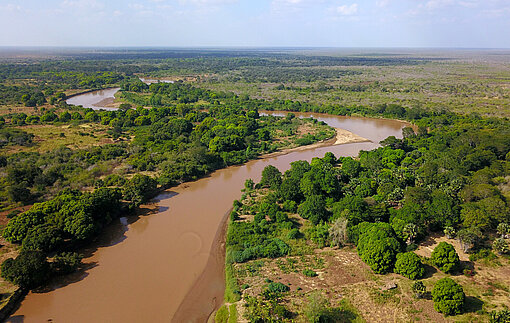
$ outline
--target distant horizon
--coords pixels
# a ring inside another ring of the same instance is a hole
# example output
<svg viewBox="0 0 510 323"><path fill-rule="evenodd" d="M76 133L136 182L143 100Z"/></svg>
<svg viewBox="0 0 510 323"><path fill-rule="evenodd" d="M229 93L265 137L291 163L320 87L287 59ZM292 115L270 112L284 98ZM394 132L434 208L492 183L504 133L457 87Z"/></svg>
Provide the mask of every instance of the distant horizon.
<svg viewBox="0 0 510 323"><path fill-rule="evenodd" d="M82 45L63 46L57 45L0 45L0 50L9 49L22 49L27 50L50 49L78 49L82 50L93 49L128 49L133 50L137 49L158 50L221 50L230 49L253 50L310 50L317 49L346 50L370 50L374 49L381 50L458 50L462 51L483 50L510 50L510 47L418 47L394 46L396 47L374 46L324 46L240 46L236 45L208 46L202 46L198 45L194 46L172 46L156 45L152 46L138 45Z"/></svg>
<svg viewBox="0 0 510 323"><path fill-rule="evenodd" d="M229 47L244 48L396 48L510 49L510 3L506 0L322 0L261 0L257 1L241 0L133 0L129 3L119 0L49 0L44 2L36 0L3 0L0 4L0 28L5 31L0 34L0 46L19 47L54 47L61 48L78 47L83 48L112 47L218 48Z"/></svg>

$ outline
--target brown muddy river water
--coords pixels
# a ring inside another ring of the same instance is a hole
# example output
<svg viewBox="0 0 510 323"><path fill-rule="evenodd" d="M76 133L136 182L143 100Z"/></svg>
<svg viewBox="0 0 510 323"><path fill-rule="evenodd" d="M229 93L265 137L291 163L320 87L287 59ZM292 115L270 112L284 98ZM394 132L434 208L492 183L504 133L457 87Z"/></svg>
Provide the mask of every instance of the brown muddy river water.
<svg viewBox="0 0 510 323"><path fill-rule="evenodd" d="M360 150L369 150L377 147L379 141L391 135L400 137L405 123L389 120L294 113L299 116L312 116L334 127L348 130L374 142L338 145L293 152L285 155L252 161L246 164L217 171L208 177L176 187L165 192L158 197L159 211L137 217L123 218L109 228L96 245L84 251L88 268L81 272L54 283L42 292L30 292L8 322L205 322L212 311L221 304L224 286L223 275L222 234L226 217L234 199L239 199L245 180L249 178L259 182L263 167L273 164L283 172L289 168L291 162L298 160L310 160L314 157L323 157L326 152L331 151L337 156L356 156Z"/></svg>

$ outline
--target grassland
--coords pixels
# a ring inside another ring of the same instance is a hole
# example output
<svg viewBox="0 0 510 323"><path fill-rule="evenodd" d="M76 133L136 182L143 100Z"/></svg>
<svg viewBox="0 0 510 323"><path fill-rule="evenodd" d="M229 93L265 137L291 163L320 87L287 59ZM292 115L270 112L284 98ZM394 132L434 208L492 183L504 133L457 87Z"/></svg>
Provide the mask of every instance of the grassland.
<svg viewBox="0 0 510 323"><path fill-rule="evenodd" d="M37 152L42 153L52 151L63 146L73 149L81 149L97 145L112 143L114 142L107 134L108 127L93 123L83 123L85 124L68 125L32 125L17 127L26 132L34 135L33 143L29 146L6 146L0 149L0 153L8 154L20 152Z"/></svg>
<svg viewBox="0 0 510 323"><path fill-rule="evenodd" d="M510 65L509 61L464 59L457 59L429 62L414 66L335 66L327 67L332 71L338 71L338 77L330 77L326 79L307 82L254 82L230 81L229 74L219 75L202 78L201 85L206 88L219 91L233 91L240 94L247 94L256 98L292 100L330 105L355 105L376 106L382 104L399 104L411 107L422 107L437 110L447 110L463 113L475 112L486 116L510 116ZM345 70L353 71L355 73L344 75Z"/></svg>

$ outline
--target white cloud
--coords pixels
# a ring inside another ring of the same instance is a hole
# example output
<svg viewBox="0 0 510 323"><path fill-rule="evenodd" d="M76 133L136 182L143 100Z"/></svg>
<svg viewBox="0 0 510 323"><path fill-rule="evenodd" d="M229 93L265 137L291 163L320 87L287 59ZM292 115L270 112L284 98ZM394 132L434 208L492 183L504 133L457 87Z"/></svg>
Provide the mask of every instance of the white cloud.
<svg viewBox="0 0 510 323"><path fill-rule="evenodd" d="M131 3L133 4L129 4L128 7L135 10L139 11L144 10L146 9L144 5L139 3Z"/></svg>
<svg viewBox="0 0 510 323"><path fill-rule="evenodd" d="M429 10L433 10L444 7L450 5L454 3L454 0L430 0L425 4L425 8Z"/></svg>
<svg viewBox="0 0 510 323"><path fill-rule="evenodd" d="M489 17L496 18L498 18L504 16L510 15L510 7L500 7L502 8L487 9L482 11L483 14Z"/></svg>
<svg viewBox="0 0 510 323"><path fill-rule="evenodd" d="M95 0L64 0L61 4L62 7L73 8L77 8L82 9L86 8L95 9L102 9L104 6L104 4L99 2Z"/></svg>
<svg viewBox="0 0 510 323"><path fill-rule="evenodd" d="M238 0L179 0L180 4L184 4L203 5L214 5L212 6L224 5L233 4L238 2Z"/></svg>
<svg viewBox="0 0 510 323"><path fill-rule="evenodd" d="M390 1L388 0L380 0L376 1L376 6L381 8L386 7L388 6Z"/></svg>
<svg viewBox="0 0 510 323"><path fill-rule="evenodd" d="M345 16L349 16L354 15L358 12L358 4L355 3L350 5L345 5L339 6L336 8L336 12L341 15Z"/></svg>
<svg viewBox="0 0 510 323"><path fill-rule="evenodd" d="M475 8L478 7L479 4L478 1L458 1L458 4L463 7L471 8Z"/></svg>

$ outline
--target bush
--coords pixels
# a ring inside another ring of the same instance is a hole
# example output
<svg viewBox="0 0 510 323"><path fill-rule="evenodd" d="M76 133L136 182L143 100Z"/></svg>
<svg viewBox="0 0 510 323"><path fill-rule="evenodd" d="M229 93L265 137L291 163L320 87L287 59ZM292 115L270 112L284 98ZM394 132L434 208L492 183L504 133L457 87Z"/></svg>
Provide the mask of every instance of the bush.
<svg viewBox="0 0 510 323"><path fill-rule="evenodd" d="M432 291L432 296L434 303L434 308L437 312L442 313L448 315L452 315L461 314L465 299L465 295L462 287L450 278L443 278L438 281L435 285Z"/></svg>
<svg viewBox="0 0 510 323"><path fill-rule="evenodd" d="M395 273L401 274L401 275L410 279L418 279L422 277L425 271L422 263L419 257L415 253L411 252L407 252L405 253L401 253L397 255L397 259L395 265Z"/></svg>
<svg viewBox="0 0 510 323"><path fill-rule="evenodd" d="M509 247L507 242L502 238L497 238L493 243L493 247L494 251L495 251L501 255L509 252Z"/></svg>
<svg viewBox="0 0 510 323"><path fill-rule="evenodd" d="M446 273L449 273L458 268L460 261L459 257L453 246L453 245L445 242L441 242L438 246L435 247L432 253L431 258L432 262L442 271Z"/></svg>
<svg viewBox="0 0 510 323"><path fill-rule="evenodd" d="M412 287L412 290L415 294L416 298L420 299L425 297L426 293L426 288L422 281L418 281L414 283Z"/></svg>
<svg viewBox="0 0 510 323"><path fill-rule="evenodd" d="M457 237L464 252L467 253L471 253L477 246L482 237L482 235L481 231L477 228L469 228L468 229L464 229L460 230L457 234Z"/></svg>
<svg viewBox="0 0 510 323"><path fill-rule="evenodd" d="M286 285L279 282L275 283L276 282L272 282L268 285L267 289L269 292L276 293L281 293L288 292L290 289L290 287Z"/></svg>
<svg viewBox="0 0 510 323"><path fill-rule="evenodd" d="M501 238L504 238L510 234L510 225L506 223L500 223L497 228L497 233L501 235Z"/></svg>
<svg viewBox="0 0 510 323"><path fill-rule="evenodd" d="M500 311L495 311L491 312L490 319L489 323L509 323L510 321L510 311L508 310L502 310Z"/></svg>
<svg viewBox="0 0 510 323"><path fill-rule="evenodd" d="M288 239L299 239L302 235L298 228L294 228L290 230L287 236Z"/></svg>
<svg viewBox="0 0 510 323"><path fill-rule="evenodd" d="M447 226L446 228L445 226L444 232L445 236L449 239L451 239L455 238L456 234L456 230L452 227L451 226Z"/></svg>
<svg viewBox="0 0 510 323"><path fill-rule="evenodd" d="M309 296L305 305L304 312L309 322L313 323L317 323L322 321L322 317L326 315L329 304L327 300L320 291L313 291Z"/></svg>
<svg viewBox="0 0 510 323"><path fill-rule="evenodd" d="M309 269L305 269L304 271L303 269L303 275L304 275L308 277L316 277L317 275L318 274L314 271Z"/></svg>
<svg viewBox="0 0 510 323"><path fill-rule="evenodd" d="M338 218L332 225L329 229L329 235L332 245L338 246L340 247L346 244L348 240L348 220L344 218Z"/></svg>
<svg viewBox="0 0 510 323"><path fill-rule="evenodd" d="M40 251L22 251L15 259L11 258L4 261L1 266L1 274L3 278L21 287L28 288L33 288L39 286L45 282L46 282L50 275L50 268L49 264L46 260L46 256Z"/></svg>
<svg viewBox="0 0 510 323"><path fill-rule="evenodd" d="M491 261L497 258L497 257L491 250L487 249L481 249L476 253L472 254L469 256L469 260L474 262L482 259L487 259L485 260Z"/></svg>

